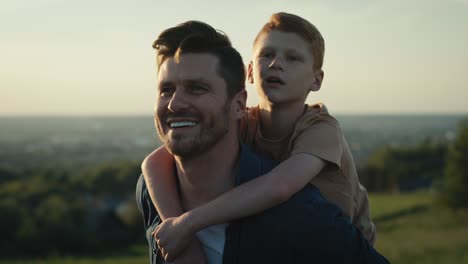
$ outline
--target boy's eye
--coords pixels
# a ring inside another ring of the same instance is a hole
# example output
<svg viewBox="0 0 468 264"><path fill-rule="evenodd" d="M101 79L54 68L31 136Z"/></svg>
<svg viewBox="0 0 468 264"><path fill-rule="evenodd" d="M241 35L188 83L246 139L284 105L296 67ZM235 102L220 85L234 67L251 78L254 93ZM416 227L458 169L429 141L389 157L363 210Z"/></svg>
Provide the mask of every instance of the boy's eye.
<svg viewBox="0 0 468 264"><path fill-rule="evenodd" d="M261 53L260 56L260 57L265 58L273 58L274 54L270 52L263 52L265 53Z"/></svg>
<svg viewBox="0 0 468 264"><path fill-rule="evenodd" d="M301 59L297 56L291 55L287 57L287 60L292 62L300 60Z"/></svg>

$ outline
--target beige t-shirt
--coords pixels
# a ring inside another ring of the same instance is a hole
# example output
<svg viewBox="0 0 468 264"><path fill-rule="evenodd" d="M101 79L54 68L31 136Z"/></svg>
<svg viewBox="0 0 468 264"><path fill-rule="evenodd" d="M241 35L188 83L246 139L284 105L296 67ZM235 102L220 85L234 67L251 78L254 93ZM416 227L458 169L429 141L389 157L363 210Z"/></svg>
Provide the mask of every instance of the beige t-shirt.
<svg viewBox="0 0 468 264"><path fill-rule="evenodd" d="M296 154L304 153L316 156L328 162L325 168L309 182L315 185L327 199L341 208L347 216L351 218L353 223L373 245L375 238L375 226L370 219L368 195L366 189L360 184L352 155L337 120L330 115L323 104L316 105L306 106L303 114L296 123L293 132L287 137L277 140L271 140L263 137L259 126L260 112L258 107L249 108L241 125L241 135L244 142L257 152L279 161L282 161Z"/></svg>

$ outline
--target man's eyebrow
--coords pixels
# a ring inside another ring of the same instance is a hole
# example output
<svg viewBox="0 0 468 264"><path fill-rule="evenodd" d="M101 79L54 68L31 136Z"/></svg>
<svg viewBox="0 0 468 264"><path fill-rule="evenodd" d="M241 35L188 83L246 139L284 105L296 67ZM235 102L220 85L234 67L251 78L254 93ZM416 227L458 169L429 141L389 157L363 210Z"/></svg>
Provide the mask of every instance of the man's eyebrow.
<svg viewBox="0 0 468 264"><path fill-rule="evenodd" d="M171 85L174 83L170 81L162 81L161 83L160 81L157 88L160 89L162 87L169 86L167 85Z"/></svg>
<svg viewBox="0 0 468 264"><path fill-rule="evenodd" d="M184 80L184 83L187 84L203 84L208 85L209 83L206 79L202 78L197 78L193 79L190 79Z"/></svg>

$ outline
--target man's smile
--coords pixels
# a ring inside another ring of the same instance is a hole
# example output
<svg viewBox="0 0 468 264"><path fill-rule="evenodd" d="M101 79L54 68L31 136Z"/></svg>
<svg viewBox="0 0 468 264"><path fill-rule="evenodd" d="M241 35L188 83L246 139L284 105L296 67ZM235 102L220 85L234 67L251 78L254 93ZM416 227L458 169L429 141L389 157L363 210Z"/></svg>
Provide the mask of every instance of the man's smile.
<svg viewBox="0 0 468 264"><path fill-rule="evenodd" d="M187 121L175 121L173 122L168 122L169 127L172 128L192 127L196 126L198 123L199 122Z"/></svg>

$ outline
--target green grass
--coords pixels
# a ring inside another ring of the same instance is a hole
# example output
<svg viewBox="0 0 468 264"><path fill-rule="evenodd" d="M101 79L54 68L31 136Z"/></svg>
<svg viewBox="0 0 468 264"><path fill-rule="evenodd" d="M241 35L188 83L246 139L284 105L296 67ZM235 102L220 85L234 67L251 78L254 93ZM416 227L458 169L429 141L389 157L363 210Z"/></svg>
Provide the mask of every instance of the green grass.
<svg viewBox="0 0 468 264"><path fill-rule="evenodd" d="M426 264L437 263L468 263L468 211L453 211L436 204L430 192L424 191L407 194L391 195L374 194L370 196L372 217L377 226L377 237L376 248L393 263L422 263Z"/></svg>
<svg viewBox="0 0 468 264"><path fill-rule="evenodd" d="M468 264L468 211L454 211L440 206L435 203L433 196L429 191L422 191L413 193L392 195L386 194L370 194L372 220L377 224L377 239L376 246L377 250L389 259L392 264L442 264L447 263ZM0 264L63 264L128 264L148 264L148 250L146 244L131 247L125 251L103 257L75 257L53 258L42 260L0 260Z"/></svg>
<svg viewBox="0 0 468 264"><path fill-rule="evenodd" d="M148 259L148 255L137 257L106 257L102 258L84 257L73 257L53 258L42 260L16 260L0 261L1 264L148 264L149 260Z"/></svg>
<svg viewBox="0 0 468 264"><path fill-rule="evenodd" d="M137 245L129 246L126 250L122 250L114 252L108 253L108 255L102 256L84 256L52 257L45 259L1 260L0 259L0 264L148 264L149 260L148 253L149 255L147 243Z"/></svg>

